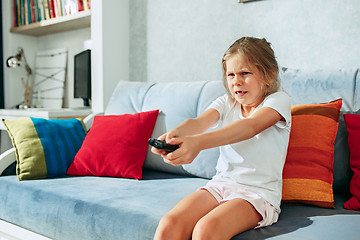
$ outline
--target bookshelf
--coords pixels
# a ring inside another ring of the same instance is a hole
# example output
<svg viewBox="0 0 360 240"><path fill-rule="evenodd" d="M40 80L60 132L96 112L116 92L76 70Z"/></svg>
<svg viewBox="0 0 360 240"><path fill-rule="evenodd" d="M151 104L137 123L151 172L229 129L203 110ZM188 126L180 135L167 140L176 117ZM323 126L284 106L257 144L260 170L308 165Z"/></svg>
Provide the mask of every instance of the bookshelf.
<svg viewBox="0 0 360 240"><path fill-rule="evenodd" d="M33 36L40 36L62 32L72 30L89 27L91 26L91 10L82 11L72 15L63 16L41 21L18 27L12 27L9 32L28 35Z"/></svg>

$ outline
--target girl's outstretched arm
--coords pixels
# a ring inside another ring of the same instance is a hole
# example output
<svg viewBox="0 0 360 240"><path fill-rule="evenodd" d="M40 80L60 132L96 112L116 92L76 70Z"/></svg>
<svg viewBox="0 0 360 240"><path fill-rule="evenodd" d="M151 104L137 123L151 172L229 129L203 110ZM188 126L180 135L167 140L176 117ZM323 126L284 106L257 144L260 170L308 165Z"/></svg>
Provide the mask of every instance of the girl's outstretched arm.
<svg viewBox="0 0 360 240"><path fill-rule="evenodd" d="M180 145L179 149L169 154L163 155L164 161L175 166L184 164L188 164L192 162L201 150L231 144L249 139L278 122L282 117L277 111L271 108L265 107L252 114L252 117L246 119L242 119L230 124L215 131L197 134L189 136L183 136L172 138L169 142L169 144L175 144Z"/></svg>
<svg viewBox="0 0 360 240"><path fill-rule="evenodd" d="M208 109L197 117L193 119L188 119L184 121L175 128L169 131L158 138L160 140L165 140L166 142L171 144L171 139L183 136L188 136L205 132L207 129L216 124L219 119L220 115L215 109ZM151 151L156 154L163 155L167 153L165 152L157 149L153 147Z"/></svg>

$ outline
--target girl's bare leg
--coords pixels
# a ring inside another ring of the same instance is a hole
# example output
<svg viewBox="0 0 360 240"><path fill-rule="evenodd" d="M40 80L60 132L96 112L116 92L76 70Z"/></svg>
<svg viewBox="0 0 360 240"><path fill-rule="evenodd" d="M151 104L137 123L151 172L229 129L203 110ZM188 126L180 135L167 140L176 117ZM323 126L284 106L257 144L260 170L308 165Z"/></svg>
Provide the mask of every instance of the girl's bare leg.
<svg viewBox="0 0 360 240"><path fill-rule="evenodd" d="M214 209L198 221L194 229L192 237L193 240L205 239L208 240L214 239L218 240L225 239L230 239L234 236L240 233L253 228L257 226L258 222L262 221L262 217L250 203L245 200L241 199L234 199L220 205Z"/></svg>
<svg viewBox="0 0 360 240"><path fill-rule="evenodd" d="M162 218L157 228L154 238L156 240L163 240L190 239L194 228L196 224L201 218L207 214L213 209L219 206L218 202L208 191L204 190L200 190L193 193L186 197L182 200L166 215Z"/></svg>

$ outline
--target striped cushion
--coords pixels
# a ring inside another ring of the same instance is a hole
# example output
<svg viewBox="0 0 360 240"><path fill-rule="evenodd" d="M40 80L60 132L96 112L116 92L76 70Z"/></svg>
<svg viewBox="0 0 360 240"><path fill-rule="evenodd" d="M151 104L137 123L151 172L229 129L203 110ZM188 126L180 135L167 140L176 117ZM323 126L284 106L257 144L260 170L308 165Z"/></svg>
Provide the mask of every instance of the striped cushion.
<svg viewBox="0 0 360 240"><path fill-rule="evenodd" d="M332 190L333 178L334 144L337 132L340 113L340 109L342 105L342 100L340 99L329 103L323 104L297 105L292 107L292 125L287 156L283 173L283 202L292 202L309 204L324 207L334 207L333 188Z"/></svg>
<svg viewBox="0 0 360 240"><path fill-rule="evenodd" d="M86 129L82 119L52 119L48 120L40 118L17 118L19 119L3 120L13 144L16 150L17 162L16 172L19 180L24 180L46 178L65 175L67 170L81 146L86 134Z"/></svg>

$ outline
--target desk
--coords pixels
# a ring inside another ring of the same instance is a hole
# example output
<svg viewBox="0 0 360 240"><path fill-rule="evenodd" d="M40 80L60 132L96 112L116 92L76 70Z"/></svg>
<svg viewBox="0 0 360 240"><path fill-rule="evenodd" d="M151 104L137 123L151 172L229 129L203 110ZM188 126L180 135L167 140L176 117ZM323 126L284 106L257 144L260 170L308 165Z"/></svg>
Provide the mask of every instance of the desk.
<svg viewBox="0 0 360 240"><path fill-rule="evenodd" d="M31 108L27 109L0 109L0 119L11 119L23 117L30 117L50 119L58 119L75 118L79 118L77 117L83 118L90 114L92 112L90 108L63 108L59 109L39 108ZM6 129L2 121L0 121L0 130L6 130Z"/></svg>

